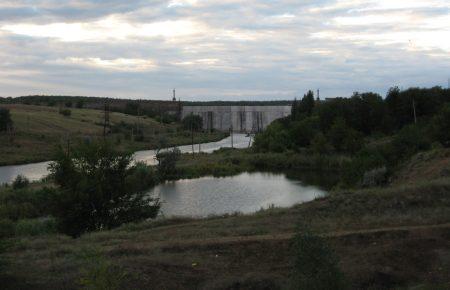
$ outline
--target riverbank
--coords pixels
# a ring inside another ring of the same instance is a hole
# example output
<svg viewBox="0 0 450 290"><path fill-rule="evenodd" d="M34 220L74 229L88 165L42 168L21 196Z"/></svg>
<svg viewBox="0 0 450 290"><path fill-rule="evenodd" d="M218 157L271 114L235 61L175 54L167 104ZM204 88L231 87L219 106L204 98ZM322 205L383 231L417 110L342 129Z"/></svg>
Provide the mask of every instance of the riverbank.
<svg viewBox="0 0 450 290"><path fill-rule="evenodd" d="M188 178L195 178L208 175L217 176L226 176L244 172L261 171L267 171L274 172L300 170L321 171L323 172L332 171L336 172L340 170L352 159L344 155L320 155L304 153L255 153L251 148L247 149L238 149L225 148L215 151L212 155L203 153L194 155L184 154L181 159L177 164L177 175L171 179Z"/></svg>
<svg viewBox="0 0 450 290"><path fill-rule="evenodd" d="M9 108L14 125L14 135L0 134L0 166L25 164L52 160L55 148L60 145L67 146L68 139L73 144L88 138L102 138L104 117L102 111L90 109L69 108L71 112L70 116L65 116L59 113L59 109L55 107L15 104L2 104L2 107ZM191 144L192 140L190 132L181 130L179 124L168 124L160 123L153 119L145 116L139 117L110 111L110 118L111 134L107 137L120 150L130 152L155 149L162 144L167 147ZM220 132L206 133L194 133L194 143L214 142L225 138L228 134ZM136 126L143 134L136 136Z"/></svg>
<svg viewBox="0 0 450 290"><path fill-rule="evenodd" d="M120 283L130 289L237 289L286 289L292 267L290 240L300 220L308 220L312 229L324 236L328 240L340 259L340 266L347 278L352 289L389 289L393 288L444 289L449 285L450 247L448 240L450 228L450 178L445 178L414 185L397 185L392 187L350 191L340 191L314 201L287 209L273 208L248 215L223 216L197 220L188 218L163 220L125 225L116 230L87 234L76 240L60 235L18 238L4 256L9 260L4 289L77 289L89 270L99 262L110 270L102 275L120 275Z"/></svg>

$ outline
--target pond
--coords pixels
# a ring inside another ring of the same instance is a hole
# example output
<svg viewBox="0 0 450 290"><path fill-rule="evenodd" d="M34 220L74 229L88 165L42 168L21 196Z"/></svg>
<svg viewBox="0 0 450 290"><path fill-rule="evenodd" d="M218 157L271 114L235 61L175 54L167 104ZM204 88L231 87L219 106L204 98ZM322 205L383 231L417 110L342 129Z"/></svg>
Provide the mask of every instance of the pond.
<svg viewBox="0 0 450 290"><path fill-rule="evenodd" d="M43 162L18 165L0 166L0 184L6 183L10 183L15 179L17 175L23 175L31 181L37 181L49 174L48 168L50 161ZM218 149L226 147L231 147L232 142L231 137L227 137L227 138L214 142L199 144L194 144L194 148L195 152L201 151L202 152L210 153ZM135 161L142 161L154 166L155 162L155 150L136 151L133 156ZM251 143L251 138L243 134L233 134L233 148L247 148ZM185 145L178 147L182 153L192 153L192 145Z"/></svg>
<svg viewBox="0 0 450 290"><path fill-rule="evenodd" d="M288 207L300 203L310 201L318 197L322 197L327 193L325 188L320 186L306 184L300 180L288 178L286 174L254 172L255 173L244 173L234 176L217 178L215 177L205 177L194 179L186 179L167 182L157 186L149 192L149 194L160 198L163 203L161 210L163 216L167 217L176 216L203 217L211 215L216 215L231 214L236 212L247 213L252 213L263 208L267 208L271 206L282 207Z"/></svg>

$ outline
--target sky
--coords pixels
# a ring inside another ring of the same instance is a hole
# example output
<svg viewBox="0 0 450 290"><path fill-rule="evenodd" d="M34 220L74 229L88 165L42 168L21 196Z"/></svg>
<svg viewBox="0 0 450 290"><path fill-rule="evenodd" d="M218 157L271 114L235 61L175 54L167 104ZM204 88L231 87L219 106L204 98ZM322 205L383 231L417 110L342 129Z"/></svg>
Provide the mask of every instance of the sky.
<svg viewBox="0 0 450 290"><path fill-rule="evenodd" d="M390 86L405 88L412 86L427 87L438 85L446 87L450 76L450 0L279 0L245 0L176 0L170 1L148 0L0 0L0 96L16 96L36 94L59 95L76 95L152 99L170 99L173 87L177 89L177 98L184 100L273 100L300 97L309 89L320 90L320 97L350 96L354 92L373 91L385 95Z"/></svg>

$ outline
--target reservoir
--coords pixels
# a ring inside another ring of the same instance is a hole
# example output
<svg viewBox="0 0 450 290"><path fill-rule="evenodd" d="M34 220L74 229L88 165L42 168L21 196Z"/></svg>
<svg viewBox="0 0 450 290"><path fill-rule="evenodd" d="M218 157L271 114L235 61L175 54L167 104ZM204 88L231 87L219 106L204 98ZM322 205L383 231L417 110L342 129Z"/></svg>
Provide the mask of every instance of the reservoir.
<svg viewBox="0 0 450 290"><path fill-rule="evenodd" d="M297 179L290 179L286 174L255 172L253 173L245 173L228 177L205 177L194 179L186 179L166 182L157 186L148 193L153 196L159 197L162 202L161 212L164 217L182 216L189 217L203 217L214 215L232 214L236 212L245 213L253 213L263 208L274 207L289 207L295 204L309 201L326 195L326 189L320 186L309 185Z"/></svg>

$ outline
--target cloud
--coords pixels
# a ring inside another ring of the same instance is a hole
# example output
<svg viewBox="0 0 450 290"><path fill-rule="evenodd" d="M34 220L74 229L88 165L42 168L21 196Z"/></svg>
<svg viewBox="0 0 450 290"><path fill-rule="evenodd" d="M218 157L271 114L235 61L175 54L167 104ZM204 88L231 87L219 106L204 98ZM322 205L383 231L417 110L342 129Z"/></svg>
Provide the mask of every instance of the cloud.
<svg viewBox="0 0 450 290"><path fill-rule="evenodd" d="M220 1L184 0L160 1L36 0L5 0L0 3L0 73L1 95L18 95L38 93L59 94L80 94L122 97L168 98L171 88L176 87L182 99L284 99L302 95L306 90L320 88L324 97L348 95L357 90L371 90L384 94L390 86L421 86L446 85L450 70L450 2L443 0L379 0L263 1L249 0L244 4L237 0Z"/></svg>

